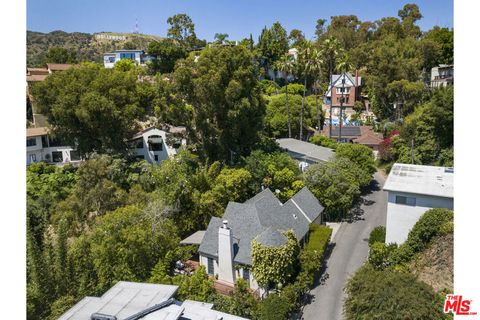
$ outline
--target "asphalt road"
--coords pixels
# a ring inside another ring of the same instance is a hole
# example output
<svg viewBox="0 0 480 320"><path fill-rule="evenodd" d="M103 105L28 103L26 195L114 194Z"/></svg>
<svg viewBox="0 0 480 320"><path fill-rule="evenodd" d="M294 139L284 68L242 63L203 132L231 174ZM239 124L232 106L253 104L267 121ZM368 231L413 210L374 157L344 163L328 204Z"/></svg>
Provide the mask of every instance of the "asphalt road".
<svg viewBox="0 0 480 320"><path fill-rule="evenodd" d="M374 186L370 192L363 196L364 200L356 217L351 221L342 223L331 244L330 249L332 250L327 251L325 263L321 276L315 288L310 291L311 302L303 308L303 319L308 320L338 320L343 319L342 313L343 303L345 297L343 289L348 279L364 262L368 255L368 238L371 231L375 226L382 225L386 226L387 197L387 193L381 190L386 179L377 172L374 176Z"/></svg>

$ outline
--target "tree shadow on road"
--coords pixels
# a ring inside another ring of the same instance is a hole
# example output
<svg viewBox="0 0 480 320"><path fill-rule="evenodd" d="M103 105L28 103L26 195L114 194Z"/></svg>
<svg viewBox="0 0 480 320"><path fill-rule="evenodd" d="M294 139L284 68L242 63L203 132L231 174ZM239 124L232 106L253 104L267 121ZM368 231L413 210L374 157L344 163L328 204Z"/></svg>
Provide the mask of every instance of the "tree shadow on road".
<svg viewBox="0 0 480 320"><path fill-rule="evenodd" d="M329 277L329 273L327 271L328 267L327 264L333 250L336 245L335 243L329 243L325 252L320 270L316 275L315 278L313 288L315 288L320 285L325 285ZM302 307L303 307L308 304L311 304L314 300L315 296L310 293L311 291L303 295L301 299Z"/></svg>

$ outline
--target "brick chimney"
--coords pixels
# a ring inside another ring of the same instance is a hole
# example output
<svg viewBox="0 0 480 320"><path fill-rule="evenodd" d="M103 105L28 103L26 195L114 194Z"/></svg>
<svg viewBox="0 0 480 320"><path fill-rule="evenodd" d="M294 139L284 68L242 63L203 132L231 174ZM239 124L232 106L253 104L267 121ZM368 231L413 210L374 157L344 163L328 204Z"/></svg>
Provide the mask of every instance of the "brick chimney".
<svg viewBox="0 0 480 320"><path fill-rule="evenodd" d="M231 228L228 225L228 221L224 219L222 225L219 229L218 234L218 259L219 269L218 280L219 280L233 284L234 283L233 260L233 241Z"/></svg>

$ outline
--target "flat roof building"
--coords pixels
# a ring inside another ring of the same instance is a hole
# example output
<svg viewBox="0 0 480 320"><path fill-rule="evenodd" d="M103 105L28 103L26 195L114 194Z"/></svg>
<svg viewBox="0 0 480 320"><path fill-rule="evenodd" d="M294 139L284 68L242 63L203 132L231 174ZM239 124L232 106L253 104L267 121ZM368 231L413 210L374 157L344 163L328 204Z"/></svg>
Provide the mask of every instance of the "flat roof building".
<svg viewBox="0 0 480 320"><path fill-rule="evenodd" d="M386 233L386 243L390 243L394 242L400 244L406 240L410 231L426 210L433 208L442 208L453 209L454 188L453 183L453 167L445 167L418 165L395 163L391 170L383 188L388 194L387 224Z"/></svg>
<svg viewBox="0 0 480 320"><path fill-rule="evenodd" d="M326 162L331 160L334 156L334 152L333 149L328 148L316 145L315 144L291 138L283 138L276 140L280 147L288 152L290 156L299 161L310 163Z"/></svg>
<svg viewBox="0 0 480 320"><path fill-rule="evenodd" d="M120 281L111 288L100 297L86 297L62 315L58 320L98 320L111 319L120 320L131 319L154 320L162 319L163 320L214 320L218 319L231 320L246 320L244 318L213 310L213 304L189 300L182 302L173 298L179 287L175 285L170 285L130 282Z"/></svg>

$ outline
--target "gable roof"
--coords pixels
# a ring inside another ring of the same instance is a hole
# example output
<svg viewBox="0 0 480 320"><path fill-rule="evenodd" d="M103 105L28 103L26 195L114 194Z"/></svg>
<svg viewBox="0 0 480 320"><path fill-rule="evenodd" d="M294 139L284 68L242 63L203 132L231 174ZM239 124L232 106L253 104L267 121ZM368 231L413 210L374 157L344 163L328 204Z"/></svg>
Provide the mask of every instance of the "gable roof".
<svg viewBox="0 0 480 320"><path fill-rule="evenodd" d="M227 220L232 232L234 244L234 262L241 264L251 265L251 241L255 239L265 245L274 246L282 245L287 239L282 233L288 230L292 230L298 240L303 239L309 230L309 223L313 221L323 212L324 208L306 187L288 201L282 204L276 197L270 189L266 189L243 203L229 202L222 218L212 217L198 251L202 254L218 258L218 230L222 224L222 220Z"/></svg>
<svg viewBox="0 0 480 320"><path fill-rule="evenodd" d="M345 75L345 83L344 87L362 86L362 77L358 76L358 78L357 76L358 82L355 81L355 76L350 73L347 72ZM343 78L341 74L335 74L337 75L332 75L332 86L335 87L342 87L342 83L341 79ZM331 95L331 90L330 86L329 86L325 95L325 96L330 97Z"/></svg>

